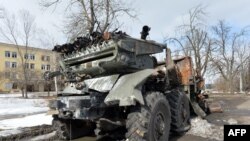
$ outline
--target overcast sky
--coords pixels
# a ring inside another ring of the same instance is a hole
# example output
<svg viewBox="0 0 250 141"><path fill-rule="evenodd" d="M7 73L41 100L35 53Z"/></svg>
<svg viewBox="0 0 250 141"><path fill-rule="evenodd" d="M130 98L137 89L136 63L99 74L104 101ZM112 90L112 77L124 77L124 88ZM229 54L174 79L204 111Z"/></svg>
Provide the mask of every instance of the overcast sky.
<svg viewBox="0 0 250 141"><path fill-rule="evenodd" d="M151 27L150 35L150 39L155 40L162 42L165 35L172 36L174 35L175 27L179 25L183 22L183 18L188 12L188 10L200 4L201 4L207 7L206 10L208 14L207 23L209 25L215 24L217 20L221 19L225 20L229 23L236 29L238 29L250 24L250 20L249 16L250 12L250 0L134 0L133 8L134 6L138 12L138 16L139 20L133 21L130 20L126 17L120 17L123 24L122 30L133 36L139 37L139 35L142 26L146 24ZM46 10L42 10L39 4L39 0L0 0L0 7L3 7L9 11L17 13L21 9L25 9L31 12L36 18L37 25L45 29L53 35L59 44L66 42L66 38L63 34L61 30L62 30L63 21L65 13L64 14L63 8L58 8L53 13L53 9Z"/></svg>

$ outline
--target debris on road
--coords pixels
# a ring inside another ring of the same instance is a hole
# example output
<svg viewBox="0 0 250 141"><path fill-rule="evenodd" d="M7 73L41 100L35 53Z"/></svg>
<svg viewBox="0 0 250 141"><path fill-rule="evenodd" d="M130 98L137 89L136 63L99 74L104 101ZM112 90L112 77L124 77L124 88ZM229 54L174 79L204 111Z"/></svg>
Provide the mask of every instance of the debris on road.
<svg viewBox="0 0 250 141"><path fill-rule="evenodd" d="M212 102L214 103L209 104L209 109L211 113L219 113L223 112L223 110L220 103L218 102Z"/></svg>
<svg viewBox="0 0 250 141"><path fill-rule="evenodd" d="M199 118L200 117L196 117L196 118L191 119L191 126L192 126L190 130L186 133L188 134L198 136L205 138L218 140L221 141L223 140L223 126L218 126L207 122L207 120Z"/></svg>
<svg viewBox="0 0 250 141"><path fill-rule="evenodd" d="M230 118L227 122L229 123L227 124L233 125L238 124L238 121L232 118Z"/></svg>

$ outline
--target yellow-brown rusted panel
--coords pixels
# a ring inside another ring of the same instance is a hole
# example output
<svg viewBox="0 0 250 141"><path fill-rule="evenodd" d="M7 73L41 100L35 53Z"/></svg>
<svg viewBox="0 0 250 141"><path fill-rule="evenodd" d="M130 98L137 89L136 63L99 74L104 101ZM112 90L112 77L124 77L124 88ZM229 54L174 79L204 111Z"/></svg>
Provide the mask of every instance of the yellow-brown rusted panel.
<svg viewBox="0 0 250 141"><path fill-rule="evenodd" d="M179 74L181 76L179 76L181 80L181 84L184 85L189 85L190 83L190 79L193 75L192 64L191 57L182 57L184 58L176 59L175 58L174 62L178 68Z"/></svg>

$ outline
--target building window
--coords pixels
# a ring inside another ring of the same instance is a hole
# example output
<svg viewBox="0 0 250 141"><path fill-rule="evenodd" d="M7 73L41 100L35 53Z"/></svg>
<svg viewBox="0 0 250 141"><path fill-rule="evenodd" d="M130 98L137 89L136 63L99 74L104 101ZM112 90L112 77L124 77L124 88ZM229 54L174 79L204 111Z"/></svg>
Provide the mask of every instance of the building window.
<svg viewBox="0 0 250 141"><path fill-rule="evenodd" d="M46 69L46 66L45 65L41 65L41 69L44 70Z"/></svg>
<svg viewBox="0 0 250 141"><path fill-rule="evenodd" d="M35 64L31 63L30 65L30 69L35 69Z"/></svg>
<svg viewBox="0 0 250 141"><path fill-rule="evenodd" d="M17 79L17 77L16 73L12 72L10 75L10 77L12 80Z"/></svg>
<svg viewBox="0 0 250 141"><path fill-rule="evenodd" d="M12 52L12 58L17 58L17 53L16 52Z"/></svg>
<svg viewBox="0 0 250 141"><path fill-rule="evenodd" d="M28 69L35 69L35 64L32 63L28 64L30 63L25 63L25 68Z"/></svg>
<svg viewBox="0 0 250 141"><path fill-rule="evenodd" d="M50 65L41 65L41 69L44 70L45 70L49 71L50 69Z"/></svg>
<svg viewBox="0 0 250 141"><path fill-rule="evenodd" d="M17 68L17 63L16 62L12 62L11 67L13 68Z"/></svg>
<svg viewBox="0 0 250 141"><path fill-rule="evenodd" d="M45 57L48 58L45 60L50 61L50 56Z"/></svg>
<svg viewBox="0 0 250 141"><path fill-rule="evenodd" d="M49 72L50 68L50 65L47 65L47 69Z"/></svg>
<svg viewBox="0 0 250 141"><path fill-rule="evenodd" d="M25 63L25 68L28 69L29 69L29 63Z"/></svg>
<svg viewBox="0 0 250 141"><path fill-rule="evenodd" d="M5 68L10 68L10 63L11 62L7 61L5 63Z"/></svg>
<svg viewBox="0 0 250 141"><path fill-rule="evenodd" d="M41 58L42 61L50 61L50 56L44 56L44 54Z"/></svg>
<svg viewBox="0 0 250 141"><path fill-rule="evenodd" d="M44 61L45 61L45 56L41 56L41 60Z"/></svg>
<svg viewBox="0 0 250 141"><path fill-rule="evenodd" d="M35 55L34 54L30 54L30 58L31 60L35 60Z"/></svg>
<svg viewBox="0 0 250 141"><path fill-rule="evenodd" d="M5 57L10 57L10 51L5 51Z"/></svg>
<svg viewBox="0 0 250 141"><path fill-rule="evenodd" d="M5 89L11 89L12 87L12 83L5 83Z"/></svg>
<svg viewBox="0 0 250 141"><path fill-rule="evenodd" d="M33 54L25 54L24 57L26 59L35 60L35 55Z"/></svg>
<svg viewBox="0 0 250 141"><path fill-rule="evenodd" d="M18 87L17 83L13 83L12 89L17 89L17 85Z"/></svg>
<svg viewBox="0 0 250 141"><path fill-rule="evenodd" d="M28 59L28 54L25 54L24 57L26 59Z"/></svg>
<svg viewBox="0 0 250 141"><path fill-rule="evenodd" d="M17 68L17 62L12 62L6 61L5 64L5 68Z"/></svg>
<svg viewBox="0 0 250 141"><path fill-rule="evenodd" d="M8 79L10 78L10 72L5 72L5 78Z"/></svg>

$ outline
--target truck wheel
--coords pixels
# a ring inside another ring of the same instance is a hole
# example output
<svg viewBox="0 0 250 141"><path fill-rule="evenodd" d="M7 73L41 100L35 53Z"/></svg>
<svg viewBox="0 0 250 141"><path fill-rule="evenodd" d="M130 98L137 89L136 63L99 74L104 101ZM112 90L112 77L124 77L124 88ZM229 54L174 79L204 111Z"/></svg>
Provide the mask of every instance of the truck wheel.
<svg viewBox="0 0 250 141"><path fill-rule="evenodd" d="M189 101L186 95L182 92L178 90L176 90L171 93L167 95L167 99L168 98L171 110L171 121L172 119L171 126L171 131L179 134L183 133L189 130L190 128L190 112Z"/></svg>
<svg viewBox="0 0 250 141"><path fill-rule="evenodd" d="M56 134L59 139L66 140L76 139L77 138L89 135L93 135L94 133L95 125L91 123L88 123L84 121L80 120L68 120L56 118L54 118L52 122L52 125L54 129L56 132Z"/></svg>
<svg viewBox="0 0 250 141"><path fill-rule="evenodd" d="M162 93L158 92L150 92L146 94L145 101L145 105L143 105L132 110L132 112L128 115L126 123L127 132L126 134L126 138L130 141L140 141L144 140L149 141L168 141L170 128L171 118L170 107L168 102L166 98Z"/></svg>

